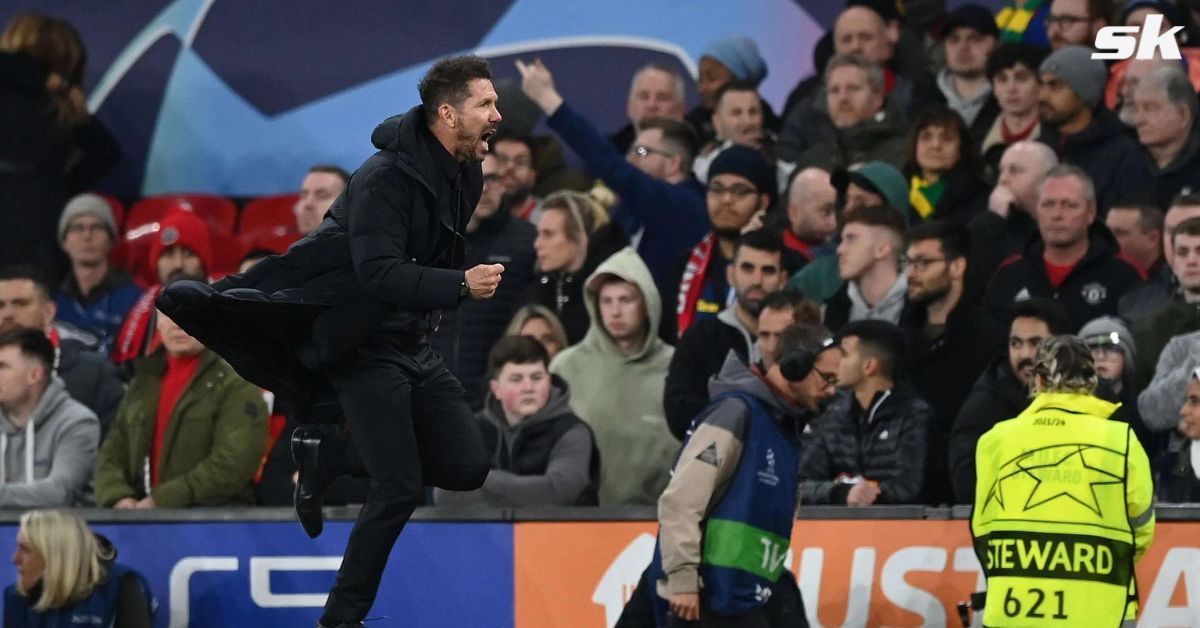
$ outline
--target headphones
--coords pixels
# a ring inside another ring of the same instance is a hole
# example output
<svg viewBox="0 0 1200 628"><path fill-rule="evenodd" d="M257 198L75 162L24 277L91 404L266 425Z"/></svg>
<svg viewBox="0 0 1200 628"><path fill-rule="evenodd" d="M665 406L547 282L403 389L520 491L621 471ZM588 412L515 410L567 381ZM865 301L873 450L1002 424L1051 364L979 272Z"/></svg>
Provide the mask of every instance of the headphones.
<svg viewBox="0 0 1200 628"><path fill-rule="evenodd" d="M784 378L791 382L800 382L809 376L814 369L817 356L822 352L833 346L834 342L832 338L826 338L816 351L805 349L790 352L779 360L780 371Z"/></svg>

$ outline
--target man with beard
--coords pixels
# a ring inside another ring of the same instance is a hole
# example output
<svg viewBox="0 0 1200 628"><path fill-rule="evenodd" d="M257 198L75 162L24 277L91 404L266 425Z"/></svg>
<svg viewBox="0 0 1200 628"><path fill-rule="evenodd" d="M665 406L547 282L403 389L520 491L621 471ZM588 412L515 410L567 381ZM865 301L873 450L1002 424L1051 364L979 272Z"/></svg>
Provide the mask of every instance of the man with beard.
<svg viewBox="0 0 1200 628"><path fill-rule="evenodd" d="M950 501L951 489L945 468L948 439L954 419L973 385L990 359L1000 351L1004 341L1004 330L966 297L964 283L967 272L970 238L964 226L933 221L920 225L909 231L905 267L908 280L906 302L900 321L910 352L909 372L916 392L929 403L933 411L928 451L926 495L932 504Z"/></svg>
<svg viewBox="0 0 1200 628"><path fill-rule="evenodd" d="M482 194L481 160L501 119L487 61L470 55L436 61L420 82L421 105L381 123L371 135L378 152L359 167L319 228L291 247L285 255L265 259L243 275L227 278L210 287L194 281L173 284L158 301L159 307L189 333L222 356L244 376L291 404L300 423L337 422L344 416L359 461L371 478L368 498L349 537L345 554L318 627L361 627L373 603L391 550L428 485L456 491L480 488L489 471L488 455L461 386L428 344L441 310L456 308L464 299L491 299L500 283L502 264L485 264L459 271L466 251L462 233ZM293 435L293 452L300 466L296 508L307 533L314 537L322 531L321 493L335 477L351 470L346 448L315 429L302 429Z"/></svg>
<svg viewBox="0 0 1200 628"><path fill-rule="evenodd" d="M1102 219L1113 204L1119 200L1133 197L1153 188L1154 181L1144 161L1141 148L1113 113L1102 106L1101 100L1108 75L1104 63L1091 57L1093 49L1082 46L1070 46L1056 51L1044 59L1040 67L1039 115L1042 122L1042 130L1038 140L1056 149L1062 161L1082 168L1096 184L1097 205Z"/></svg>
<svg viewBox="0 0 1200 628"><path fill-rule="evenodd" d="M1033 381L1034 358L1041 343L1049 337L1069 333L1072 327L1064 307L1055 300L1035 298L1016 303L1012 309L1012 320L1009 328L1007 354L995 357L975 383L956 418L949 439L949 464L955 504L973 504L976 483L975 452L977 440L997 423L1018 415L1029 404L1029 391Z"/></svg>
<svg viewBox="0 0 1200 628"><path fill-rule="evenodd" d="M732 263L725 268L725 276L735 295L734 307L723 309L717 316L698 320L681 336L667 374L664 395L664 408L669 426L676 437L682 439L691 421L709 401L708 379L719 372L729 352L733 351L744 364L755 364L758 360L754 343L758 328L757 323L763 300L769 294L781 289L786 282L786 275L782 267L782 244L777 235L762 229L743 234L735 246Z"/></svg>
<svg viewBox="0 0 1200 628"><path fill-rule="evenodd" d="M531 193L537 180L537 173L534 167L533 143L530 138L509 133L499 133L492 141L492 150L497 161L499 178L498 182L503 191L503 198L509 212L513 215L532 224L536 225L541 213L541 201Z"/></svg>
<svg viewBox="0 0 1200 628"><path fill-rule="evenodd" d="M697 321L715 317L730 303L731 297L726 269L741 231L756 217L773 205L776 197L776 179L774 170L755 149L735 144L722 152L711 164L707 189L707 211L713 230L695 245L673 284L678 286L676 332L680 337Z"/></svg>
<svg viewBox="0 0 1200 628"><path fill-rule="evenodd" d="M699 182L707 182L710 164L722 151L735 144L747 146L760 150L766 159L776 166L779 182L786 181L794 166L787 162L775 160L775 134L765 127L766 106L760 95L756 83L734 80L721 87L716 94L715 106L711 115L711 125L716 135L702 150L693 163L693 172Z"/></svg>
<svg viewBox="0 0 1200 628"><path fill-rule="evenodd" d="M982 139L999 112L999 106L994 98L986 70L989 58L997 47L999 31L991 11L977 4L965 4L948 13L938 29L947 64L936 76L937 86L948 107L962 117L969 129L975 145Z"/></svg>

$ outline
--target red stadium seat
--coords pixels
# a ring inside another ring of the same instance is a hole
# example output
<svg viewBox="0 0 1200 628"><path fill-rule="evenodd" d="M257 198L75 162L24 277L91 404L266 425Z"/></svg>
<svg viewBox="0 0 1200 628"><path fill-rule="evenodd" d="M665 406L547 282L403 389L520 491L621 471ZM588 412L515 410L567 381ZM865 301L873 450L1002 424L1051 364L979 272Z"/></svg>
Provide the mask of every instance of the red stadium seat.
<svg viewBox="0 0 1200 628"><path fill-rule="evenodd" d="M155 222L169 211L178 208L187 209L195 213L207 222L215 233L233 234L237 218L237 206L230 200L221 196L202 194L174 194L142 198L131 207L125 228L126 232L130 232L141 226Z"/></svg>
<svg viewBox="0 0 1200 628"><path fill-rule="evenodd" d="M243 208L238 230L238 234L247 234L265 232L282 235L296 230L296 220L294 212L294 207L299 197L294 194L289 194L258 198L246 204Z"/></svg>
<svg viewBox="0 0 1200 628"><path fill-rule="evenodd" d="M239 263L246 252L243 244L237 236L214 233L211 236L211 242L214 268L210 272L211 278L215 280L237 272Z"/></svg>

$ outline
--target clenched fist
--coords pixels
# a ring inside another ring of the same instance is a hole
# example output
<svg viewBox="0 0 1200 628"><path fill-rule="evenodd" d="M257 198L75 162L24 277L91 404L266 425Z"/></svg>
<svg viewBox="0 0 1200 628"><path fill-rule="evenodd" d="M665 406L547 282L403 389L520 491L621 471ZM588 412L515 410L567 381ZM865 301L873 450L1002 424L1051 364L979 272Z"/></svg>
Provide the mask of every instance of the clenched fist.
<svg viewBox="0 0 1200 628"><path fill-rule="evenodd" d="M481 264L465 271L465 277L470 297L476 299L487 299L493 297L500 282L504 266L500 264Z"/></svg>

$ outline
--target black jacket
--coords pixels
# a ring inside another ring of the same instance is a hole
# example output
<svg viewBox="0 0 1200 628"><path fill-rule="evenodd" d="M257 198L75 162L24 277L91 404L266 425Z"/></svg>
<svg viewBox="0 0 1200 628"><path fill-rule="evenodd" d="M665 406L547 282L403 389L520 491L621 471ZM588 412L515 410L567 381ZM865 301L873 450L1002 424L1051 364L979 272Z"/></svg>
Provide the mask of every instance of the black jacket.
<svg viewBox="0 0 1200 628"><path fill-rule="evenodd" d="M78 128L61 129L52 112L45 88L47 74L40 64L27 55L0 51L0 119L4 122L0 136L0 267L21 263L34 264L57 277L66 269L66 258L61 254L57 230L57 221L68 198L94 185L116 165L120 158L120 149L111 134L92 116Z"/></svg>
<svg viewBox="0 0 1200 628"><path fill-rule="evenodd" d="M430 338L431 347L443 357L447 367L461 382L468 395L468 400L474 407L482 403L481 381L485 375L488 352L503 333L512 315L522 303L521 299L533 279L535 256L533 246L536 230L530 223L514 217L502 206L492 217L482 221L474 232L467 235L468 252L464 266L469 268L479 264L503 264L505 268L499 288L492 299L464 301L457 310L446 310L437 331Z"/></svg>
<svg viewBox="0 0 1200 628"><path fill-rule="evenodd" d="M1048 145L1057 152L1062 162L1075 165L1087 171L1094 183L1101 218L1113 204L1153 190L1154 181L1147 164L1142 148L1114 114L1100 107L1095 113L1095 117L1092 124L1079 133L1064 137L1048 124L1043 124L1041 134L1038 140Z"/></svg>
<svg viewBox="0 0 1200 628"><path fill-rule="evenodd" d="M692 421L708 404L710 400L708 387L709 379L719 373L731 349L743 364L748 364L750 347L748 337L741 327L732 325L727 321L733 314L732 310L727 310L717 317L700 319L693 323L678 341L666 377L663 403L669 429L681 442Z"/></svg>
<svg viewBox="0 0 1200 628"><path fill-rule="evenodd" d="M950 435L955 419L973 386L989 362L1004 351L1006 334L1003 328L980 309L963 300L950 314L942 334L930 341L923 333L927 318L925 308L908 302L899 323L907 338L911 379L916 392L929 403L933 411L933 419L930 424L927 494L932 503L941 503L951 498L951 485L945 469Z"/></svg>
<svg viewBox="0 0 1200 628"><path fill-rule="evenodd" d="M982 211L986 211L988 198L990 191L987 185L981 178L963 170L954 170L945 176L946 186L939 201L934 207L934 212L927 218L923 219L910 207L908 219L909 224L917 224L923 220L938 220L965 225L975 216Z"/></svg>
<svg viewBox="0 0 1200 628"><path fill-rule="evenodd" d="M317 396L332 392L322 369L336 363L373 333L381 331L404 334L417 343L436 326L437 311L458 306L466 246L461 234L482 192L482 175L479 163L457 164L426 127L422 106L377 125L371 140L379 150L354 173L345 192L335 200L321 226L292 246L284 255L265 258L245 274L228 277L209 287L196 282L177 282L160 294L156 305L192 335L231 364L242 377L286 399L302 421Z"/></svg>
<svg viewBox="0 0 1200 628"><path fill-rule="evenodd" d="M100 422L102 440L116 417L117 410L125 394L125 388L113 363L99 353L89 350L80 342L69 339L61 339L58 348L58 364L57 371L71 397L95 412Z"/></svg>
<svg viewBox="0 0 1200 628"><path fill-rule="evenodd" d="M1168 207L1175 196L1187 187L1191 193L1200 192L1200 124L1193 120L1189 138L1180 152L1166 167L1159 169L1148 153L1144 153L1147 166L1154 180L1152 189L1159 207Z"/></svg>
<svg viewBox="0 0 1200 628"><path fill-rule="evenodd" d="M1039 237L1037 223L1030 214L1014 205L1006 218L987 210L979 212L968 222L967 227L971 237L970 252L964 289L973 301L980 302L997 269L1010 257L1021 254L1029 245L1031 241Z"/></svg>
<svg viewBox="0 0 1200 628"><path fill-rule="evenodd" d="M956 418L950 437L948 462L954 491L955 502L961 504L973 504L976 478L975 465L975 450L977 441L998 422L1017 417L1028 405L1030 400L1025 386L1011 370L1007 352L993 360L975 383Z"/></svg>
<svg viewBox="0 0 1200 628"><path fill-rule="evenodd" d="M1156 496L1159 501L1170 503L1200 502L1200 479L1197 478L1191 462L1191 447L1197 447L1196 441L1184 439L1178 436L1173 436L1170 447L1156 460L1157 486Z"/></svg>
<svg viewBox="0 0 1200 628"><path fill-rule="evenodd" d="M1040 239L1032 242L1021 256L1010 258L995 272L984 298L984 305L996 320L1007 321L1012 302L1032 297L1043 297L1057 299L1067 310L1074 329L1078 329L1091 320L1104 315L1117 316L1120 296L1142 282L1141 275L1132 265L1117 257L1118 249L1115 239L1103 225L1096 224L1090 233L1088 251L1058 288L1053 287L1048 279L1043 259L1044 245Z"/></svg>
<svg viewBox="0 0 1200 628"><path fill-rule="evenodd" d="M529 284L521 303L535 303L545 306L557 314L563 325L569 346L575 344L582 340L591 324L583 292L585 282L590 272L586 265L580 271L573 273L565 272L541 273Z"/></svg>
<svg viewBox="0 0 1200 628"><path fill-rule="evenodd" d="M861 409L852 391L840 391L833 399L824 413L805 428L801 441L801 455L799 474L802 504L845 504L850 485L838 481L839 475L858 476L878 482L881 493L876 504L920 504L926 475L925 456L913 454L925 450L932 410L910 387L900 382L892 390L878 393L868 409Z"/></svg>

